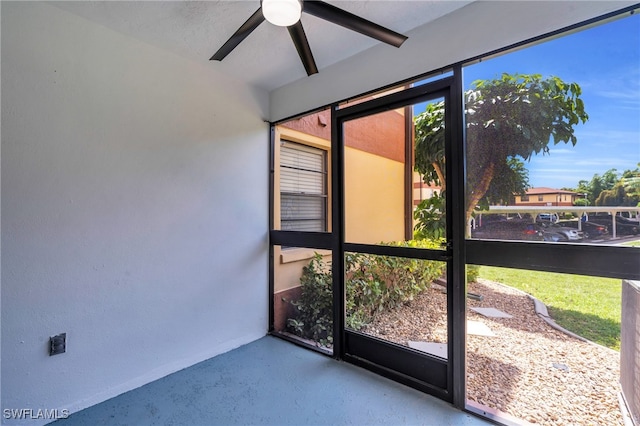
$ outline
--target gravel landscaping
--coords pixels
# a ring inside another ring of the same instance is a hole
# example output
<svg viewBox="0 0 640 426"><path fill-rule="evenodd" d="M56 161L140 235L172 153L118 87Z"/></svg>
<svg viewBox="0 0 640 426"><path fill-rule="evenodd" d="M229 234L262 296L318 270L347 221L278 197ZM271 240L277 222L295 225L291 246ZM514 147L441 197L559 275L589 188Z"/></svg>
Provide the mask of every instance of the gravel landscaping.
<svg viewBox="0 0 640 426"><path fill-rule="evenodd" d="M500 284L480 279L477 283L470 283L468 291L484 296L482 301L468 299L468 307L496 308L512 316L512 318L488 318L469 310L467 317L469 321L478 321L489 327L496 336L467 335L467 398L471 401L531 423L549 425L624 425L618 402L619 384L619 353L611 349L577 339L553 328L536 314L533 301L523 292ZM407 346L409 341L446 342L446 295L433 286L410 303L392 311L379 314L374 321L360 331Z"/></svg>

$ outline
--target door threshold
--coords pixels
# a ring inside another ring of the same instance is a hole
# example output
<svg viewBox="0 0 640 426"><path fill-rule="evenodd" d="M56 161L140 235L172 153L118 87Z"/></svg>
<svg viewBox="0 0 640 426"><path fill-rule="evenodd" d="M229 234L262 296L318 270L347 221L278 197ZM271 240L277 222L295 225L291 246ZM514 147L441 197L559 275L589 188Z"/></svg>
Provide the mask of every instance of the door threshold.
<svg viewBox="0 0 640 426"><path fill-rule="evenodd" d="M474 401L467 400L465 404L465 411L472 413L499 424L510 426L523 426L532 425L532 423L496 409L484 405Z"/></svg>

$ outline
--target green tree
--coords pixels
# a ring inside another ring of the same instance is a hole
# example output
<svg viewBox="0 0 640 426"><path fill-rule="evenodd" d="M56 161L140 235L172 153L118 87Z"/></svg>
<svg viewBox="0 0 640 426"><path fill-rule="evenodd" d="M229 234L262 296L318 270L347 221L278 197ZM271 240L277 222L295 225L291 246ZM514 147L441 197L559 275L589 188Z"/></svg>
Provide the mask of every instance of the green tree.
<svg viewBox="0 0 640 426"><path fill-rule="evenodd" d="M509 157L506 161L497 165L495 176L499 176L501 179L494 179L488 189L485 195L478 204L483 208L488 208L489 205L511 204L515 202L515 194L523 195L530 186L528 171L523 161L516 157Z"/></svg>
<svg viewBox="0 0 640 426"><path fill-rule="evenodd" d="M438 240L445 237L446 228L445 207L445 197L435 193L431 197L421 201L414 212L414 218L416 222L414 238L418 240L427 239Z"/></svg>
<svg viewBox="0 0 640 426"><path fill-rule="evenodd" d="M427 104L425 111L414 118L415 162L415 169L423 176L423 180L427 183L434 183L441 187L441 192L446 191L445 172L445 141L444 124L445 106L443 102Z"/></svg>
<svg viewBox="0 0 640 426"><path fill-rule="evenodd" d="M636 178L640 177L640 163L638 163L638 167L636 169L632 170L626 170L622 173L622 177L623 179Z"/></svg>
<svg viewBox="0 0 640 426"><path fill-rule="evenodd" d="M637 206L640 202L640 169L628 170L622 173L622 178L617 179L617 169L611 169L603 174L602 180L604 189L600 192L595 200L595 205L600 206Z"/></svg>
<svg viewBox="0 0 640 426"><path fill-rule="evenodd" d="M580 180L576 188L562 188L568 190L575 192L586 198L580 198L576 200L575 205L588 206L594 203L588 200L593 200L593 198L590 198L591 190L589 185L589 181L585 180Z"/></svg>
<svg viewBox="0 0 640 426"><path fill-rule="evenodd" d="M584 198L578 198L580 199L576 199L573 204L575 206L581 206L585 207L590 205L588 200Z"/></svg>
<svg viewBox="0 0 640 426"><path fill-rule="evenodd" d="M589 184L588 198L595 204L595 200L597 200L601 193L605 188L603 179L598 174L594 174Z"/></svg>
<svg viewBox="0 0 640 426"><path fill-rule="evenodd" d="M630 198L634 198L637 200L635 204L628 204L631 205L640 205L640 162L638 165L639 167L634 170L627 170L623 173L622 177L621 182L624 187L626 192Z"/></svg>
<svg viewBox="0 0 640 426"><path fill-rule="evenodd" d="M608 170L601 176L597 173L593 175L592 179L588 182L584 180L579 181L577 190L575 191L588 194L588 198L592 204L597 205L597 201L600 197L603 191L612 190L618 181L619 180L617 170L614 168ZM606 196L610 198L610 195Z"/></svg>
<svg viewBox="0 0 640 426"><path fill-rule="evenodd" d="M619 179L617 171L617 169L613 168L608 170L603 174L602 178L603 186L603 190L609 190L613 189L616 184L618 183Z"/></svg>
<svg viewBox="0 0 640 426"><path fill-rule="evenodd" d="M499 79L475 81L471 90L465 91L467 155L467 184L470 191L467 195L466 216L470 217L476 206L498 199L505 200L515 192L524 192L528 184L522 161L527 161L535 154L549 154L549 143L578 143L573 128L588 119L581 97L581 87L576 83L566 83L557 77L544 78L540 75L503 74ZM416 170L429 179L444 186L444 104L436 103L428 106L426 111L415 118L416 138ZM504 183L511 179L511 184Z"/></svg>

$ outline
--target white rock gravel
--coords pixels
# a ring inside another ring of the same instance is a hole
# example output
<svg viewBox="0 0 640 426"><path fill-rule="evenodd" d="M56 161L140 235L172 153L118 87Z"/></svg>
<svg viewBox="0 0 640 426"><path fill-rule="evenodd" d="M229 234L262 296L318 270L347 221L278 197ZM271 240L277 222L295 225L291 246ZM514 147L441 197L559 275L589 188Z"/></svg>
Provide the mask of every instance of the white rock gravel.
<svg viewBox="0 0 640 426"><path fill-rule="evenodd" d="M470 283L468 291L485 296L483 301L468 300L468 307L496 308L513 316L512 318L487 318L469 310L467 319L485 323L497 336L490 337L468 335L467 340L467 399L511 415L530 423L548 425L624 425L618 401L619 385L619 353L608 348L579 340L551 327L535 313L533 300L518 290L496 283L480 279L478 283ZM404 345L409 341L446 342L446 295L432 287L413 301L393 311L380 314L363 332Z"/></svg>

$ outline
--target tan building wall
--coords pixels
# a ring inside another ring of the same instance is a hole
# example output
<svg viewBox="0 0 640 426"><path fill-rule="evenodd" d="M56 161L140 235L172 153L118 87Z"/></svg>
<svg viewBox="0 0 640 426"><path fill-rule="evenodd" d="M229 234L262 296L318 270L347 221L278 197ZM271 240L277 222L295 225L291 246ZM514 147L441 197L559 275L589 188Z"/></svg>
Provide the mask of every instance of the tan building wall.
<svg viewBox="0 0 640 426"><path fill-rule="evenodd" d="M273 300L275 316L274 326L276 330L284 330L286 326L286 319L292 316L294 309L289 301L297 299L300 293L300 279L303 267L307 265L316 252L326 256L330 256L330 251L304 248L287 248L283 249L277 245L274 249L274 300ZM321 137L282 126L277 126L275 130L274 169L274 229L280 229L280 195L279 191L280 173L280 152L281 140L295 142L325 150L329 159L331 154L330 141ZM331 218L330 199L327 214L327 224L330 230ZM330 161L327 161L327 174L331 176ZM329 195L331 192L331 182L329 178L327 188ZM309 119L300 121L310 128ZM321 130L323 126L315 126Z"/></svg>
<svg viewBox="0 0 640 426"><path fill-rule="evenodd" d="M515 205L534 206L572 206L576 196L575 194L557 192L559 193L535 194L529 194L528 199L522 200L523 196L515 196Z"/></svg>
<svg viewBox="0 0 640 426"><path fill-rule="evenodd" d="M378 243L382 241L404 240L404 164L400 162L351 147L345 147L345 206L346 220L345 227L347 241L362 243ZM298 286L302 266L306 265L315 252L311 249L287 249L283 251L277 246L274 253L274 259L284 266L276 268L275 290L279 291ZM279 148L281 139L296 142L326 150L328 158L331 154L330 141L281 126L277 126L275 134L274 171L275 188L279 188ZM274 229L280 229L280 195L277 189L274 193ZM331 222L331 198L329 197L327 217L329 230ZM331 194L331 182L329 178L328 193ZM328 175L331 175L330 162L328 161Z"/></svg>
<svg viewBox="0 0 640 426"><path fill-rule="evenodd" d="M345 151L345 212L346 219L345 228L345 237L348 242L376 244L385 241L395 241L404 239L404 222L405 218L404 193L404 164L399 162L348 147Z"/></svg>
<svg viewBox="0 0 640 426"><path fill-rule="evenodd" d="M402 109L364 118L345 126L345 190L346 238L348 242L367 243L378 243L384 241L395 241L404 239L405 202L404 197L404 115ZM275 330L283 330L286 325L286 319L292 314L293 308L286 300L295 300L299 295L300 275L316 251L330 257L331 251L300 248L286 248L274 247L274 292ZM326 150L329 161L331 154L330 114L328 110L296 119L276 127L274 158L274 229L280 229L280 196L279 191L280 171L278 166L280 162L279 148L282 139ZM331 195L331 165L327 160L328 194ZM327 204L327 224L330 229L331 217L331 197Z"/></svg>

